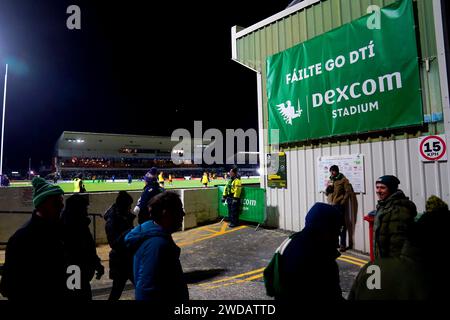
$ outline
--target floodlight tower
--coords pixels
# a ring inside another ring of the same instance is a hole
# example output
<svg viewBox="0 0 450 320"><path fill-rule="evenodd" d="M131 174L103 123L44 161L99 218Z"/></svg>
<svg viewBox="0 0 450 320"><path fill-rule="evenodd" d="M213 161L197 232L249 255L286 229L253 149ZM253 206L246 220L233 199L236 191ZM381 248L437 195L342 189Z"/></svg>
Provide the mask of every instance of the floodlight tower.
<svg viewBox="0 0 450 320"><path fill-rule="evenodd" d="M2 177L3 173L3 157L4 137L5 118L6 104L6 96L7 82L8 64L6 64L5 78L4 87L3 107L2 118L2 127L0 153L0 177Z"/></svg>

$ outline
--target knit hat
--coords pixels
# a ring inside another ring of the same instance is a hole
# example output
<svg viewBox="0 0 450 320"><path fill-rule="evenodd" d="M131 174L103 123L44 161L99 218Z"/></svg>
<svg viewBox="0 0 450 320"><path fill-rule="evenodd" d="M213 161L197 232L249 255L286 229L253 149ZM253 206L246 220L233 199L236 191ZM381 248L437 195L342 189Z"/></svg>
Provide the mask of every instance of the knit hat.
<svg viewBox="0 0 450 320"><path fill-rule="evenodd" d="M337 171L335 172L339 173L339 167L336 165L332 165L329 170L330 172L333 171Z"/></svg>
<svg viewBox="0 0 450 320"><path fill-rule="evenodd" d="M434 212L438 212L442 211L444 212L448 211L448 205L442 200L438 197L433 195L431 196L430 196L426 203L426 211L427 213Z"/></svg>
<svg viewBox="0 0 450 320"><path fill-rule="evenodd" d="M37 208L40 204L44 202L47 197L55 195L63 195L64 193L63 191L59 186L48 183L45 179L39 177L35 177L32 181L33 191L33 203L35 208Z"/></svg>
<svg viewBox="0 0 450 320"><path fill-rule="evenodd" d="M388 187L389 191L393 193L393 192L397 191L400 182L398 178L392 175L387 175L380 177L376 182L376 184L380 183L385 185Z"/></svg>
<svg viewBox="0 0 450 320"><path fill-rule="evenodd" d="M149 182L153 179L152 178L156 176L157 174L158 169L156 167L152 167L144 176L144 181Z"/></svg>
<svg viewBox="0 0 450 320"><path fill-rule="evenodd" d="M341 223L341 215L339 211L333 206L325 203L320 203L318 202L313 205L306 216L305 221L305 227L316 230L330 231L339 230Z"/></svg>

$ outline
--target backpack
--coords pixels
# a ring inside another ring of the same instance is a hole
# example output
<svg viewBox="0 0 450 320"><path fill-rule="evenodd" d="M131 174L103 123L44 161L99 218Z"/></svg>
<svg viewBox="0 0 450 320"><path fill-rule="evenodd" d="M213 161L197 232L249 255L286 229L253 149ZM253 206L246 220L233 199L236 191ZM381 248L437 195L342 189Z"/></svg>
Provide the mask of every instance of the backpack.
<svg viewBox="0 0 450 320"><path fill-rule="evenodd" d="M264 282L266 290L266 294L271 297L280 296L282 291L282 277L280 271L281 269L283 253L291 241L298 233L294 233L288 238L284 240L282 244L278 247L268 265L264 270L263 274L264 276Z"/></svg>

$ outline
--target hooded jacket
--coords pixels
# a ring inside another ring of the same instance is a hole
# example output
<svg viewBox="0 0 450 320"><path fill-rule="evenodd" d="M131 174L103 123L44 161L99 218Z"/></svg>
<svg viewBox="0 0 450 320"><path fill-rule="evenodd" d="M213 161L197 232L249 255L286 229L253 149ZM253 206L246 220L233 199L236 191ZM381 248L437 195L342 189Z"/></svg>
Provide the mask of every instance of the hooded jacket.
<svg viewBox="0 0 450 320"><path fill-rule="evenodd" d="M0 284L0 293L10 300L46 300L51 301L65 299L67 298L65 253L61 232L61 226L60 221L53 221L39 217L33 212L31 219L9 239L6 249L5 261L4 268Z"/></svg>
<svg viewBox="0 0 450 320"><path fill-rule="evenodd" d="M155 196L164 191L157 182L156 178L152 178L146 185L140 197L134 210L134 213L138 215L138 223L141 224L148 220L149 220L149 216L148 205L151 199Z"/></svg>
<svg viewBox="0 0 450 320"><path fill-rule="evenodd" d="M181 302L189 299L188 289L184 279L182 267L179 259L180 255L180 249L174 242L170 234L152 220L150 220L136 227L126 235L125 240L127 247L136 252L134 258L134 264L135 296L136 300Z"/></svg>
<svg viewBox="0 0 450 320"><path fill-rule="evenodd" d="M417 210L415 204L407 198L401 189L397 191L387 198L388 199L378 201L377 210L374 225L374 249L375 257L399 257L405 241L407 238L412 226L414 219L417 214Z"/></svg>
<svg viewBox="0 0 450 320"><path fill-rule="evenodd" d="M133 261L133 257L130 251L125 246L124 238L129 231L133 229L133 221L136 217L129 212L120 212L119 207L114 203L107 211L104 216L105 221L106 219L105 229L108 241L111 248L109 255L110 272L109 274L111 279L120 278L127 278L133 275L132 267Z"/></svg>
<svg viewBox="0 0 450 320"><path fill-rule="evenodd" d="M309 210L305 223L305 228L291 237L291 240L282 254L280 265L280 276L282 287L280 295L275 298L279 300L293 300L297 301L310 300L342 300L342 291L340 285L339 270L336 260L340 255L335 246L335 237L338 235L340 223L340 214L333 206L322 203L317 203Z"/></svg>

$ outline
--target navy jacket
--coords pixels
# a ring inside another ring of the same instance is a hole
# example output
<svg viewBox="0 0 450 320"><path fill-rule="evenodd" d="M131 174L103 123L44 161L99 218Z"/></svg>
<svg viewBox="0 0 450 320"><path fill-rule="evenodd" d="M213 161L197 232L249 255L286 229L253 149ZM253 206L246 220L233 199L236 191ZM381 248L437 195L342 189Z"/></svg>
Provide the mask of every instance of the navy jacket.
<svg viewBox="0 0 450 320"><path fill-rule="evenodd" d="M180 253L180 249L174 242L170 234L166 232L158 225L154 221L150 220L136 227L126 235L125 240L126 245L132 250L136 250L134 258L134 264L135 296L136 300L159 301L181 302L189 299L188 289L183 274L181 264L179 259Z"/></svg>
<svg viewBox="0 0 450 320"><path fill-rule="evenodd" d="M137 207L139 208L138 217L138 223L141 224L149 220L148 204L151 199L155 196L164 191L164 189L160 187L156 179L154 179L146 185L137 203Z"/></svg>

